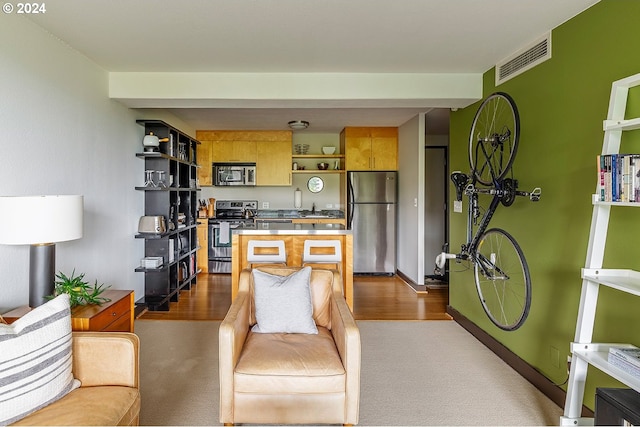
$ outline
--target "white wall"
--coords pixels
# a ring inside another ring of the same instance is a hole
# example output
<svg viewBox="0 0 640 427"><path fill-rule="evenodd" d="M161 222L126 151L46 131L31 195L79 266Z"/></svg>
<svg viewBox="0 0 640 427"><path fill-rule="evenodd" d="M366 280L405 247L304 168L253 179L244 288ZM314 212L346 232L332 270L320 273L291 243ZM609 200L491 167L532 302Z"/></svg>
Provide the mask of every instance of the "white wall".
<svg viewBox="0 0 640 427"><path fill-rule="evenodd" d="M399 175L398 221L397 238L398 245L397 256L397 269L413 282L420 285L424 283L424 242L423 238L424 228L423 214L424 210L424 155L425 135L425 115L421 113L415 117L399 127L399 142L398 153Z"/></svg>
<svg viewBox="0 0 640 427"><path fill-rule="evenodd" d="M5 16L0 27L0 79L3 85L0 100L0 195L81 194L85 197L84 237L79 240L57 244L56 271L84 273L87 280L111 285L115 289L134 289L138 298L142 296L143 276L133 271L143 254L142 240L134 239L138 217L143 213L143 196L133 188L144 181L143 162L135 157L144 129L135 123L137 113L108 98L108 73L29 21L17 16ZM28 303L28 282L29 248L25 246L0 246L0 313Z"/></svg>

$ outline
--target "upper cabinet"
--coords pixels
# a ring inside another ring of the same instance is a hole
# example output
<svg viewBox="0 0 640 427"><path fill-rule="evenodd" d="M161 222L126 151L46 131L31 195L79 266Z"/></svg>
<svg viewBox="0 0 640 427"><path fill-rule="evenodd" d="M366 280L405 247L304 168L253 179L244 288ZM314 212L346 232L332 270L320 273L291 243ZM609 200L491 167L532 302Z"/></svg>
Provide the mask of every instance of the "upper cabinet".
<svg viewBox="0 0 640 427"><path fill-rule="evenodd" d="M196 132L197 138L203 145L201 152L206 155L200 155L201 165L200 185L212 185L211 164L215 162L245 162L256 163L257 174L256 185L261 186L291 186L291 151L292 131L230 131L202 130Z"/></svg>
<svg viewBox="0 0 640 427"><path fill-rule="evenodd" d="M244 140L228 141L223 140L219 141L212 141L211 148L211 154L213 162L250 162L252 163L257 161L257 142L250 140Z"/></svg>
<svg viewBox="0 0 640 427"><path fill-rule="evenodd" d="M397 127L345 127L341 133L341 144L344 144L345 152L346 170L397 170L398 131Z"/></svg>
<svg viewBox="0 0 640 427"><path fill-rule="evenodd" d="M256 185L263 186L288 186L292 185L291 165L292 161L291 148L291 137L289 134L289 139L269 141L257 141L257 148L256 177Z"/></svg>
<svg viewBox="0 0 640 427"><path fill-rule="evenodd" d="M261 132L239 131L212 131L206 130L196 132L196 138L204 144L209 146L211 162L257 162L256 142L258 137L257 134Z"/></svg>
<svg viewBox="0 0 640 427"><path fill-rule="evenodd" d="M208 140L207 142L201 143L198 149L198 163L197 172L198 182L200 186L209 186L213 185L212 174L211 148L211 144Z"/></svg>

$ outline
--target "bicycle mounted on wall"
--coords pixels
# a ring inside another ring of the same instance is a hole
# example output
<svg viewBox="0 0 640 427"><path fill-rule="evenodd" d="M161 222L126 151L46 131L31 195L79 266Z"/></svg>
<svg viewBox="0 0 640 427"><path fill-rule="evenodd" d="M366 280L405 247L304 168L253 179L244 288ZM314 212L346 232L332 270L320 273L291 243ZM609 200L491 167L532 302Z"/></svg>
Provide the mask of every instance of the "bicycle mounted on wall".
<svg viewBox="0 0 640 427"><path fill-rule="evenodd" d="M450 175L456 190L456 201L461 203L463 194L468 197L467 239L457 254L443 252L436 257L435 274L442 275L447 259L454 259L458 262L469 261L474 265L474 275L477 292L484 310L492 322L501 329L511 331L519 328L527 318L531 303L531 281L528 266L520 246L508 232L500 228L487 229L490 221L500 203L507 207L512 205L517 195L527 197L532 201L538 201L541 196L541 188L535 188L530 192L518 191L518 181L512 177L512 166L518 147L520 132L519 114L513 99L506 93L496 92L485 99L478 109L473 120L469 140L469 159L471 170L469 175L456 171ZM487 207L487 198L479 198L480 194L492 196Z"/></svg>

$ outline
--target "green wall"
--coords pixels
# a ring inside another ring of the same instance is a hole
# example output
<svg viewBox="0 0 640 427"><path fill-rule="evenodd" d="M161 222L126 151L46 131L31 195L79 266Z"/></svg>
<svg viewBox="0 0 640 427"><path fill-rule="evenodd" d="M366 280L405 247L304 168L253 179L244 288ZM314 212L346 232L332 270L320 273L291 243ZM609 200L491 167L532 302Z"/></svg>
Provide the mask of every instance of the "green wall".
<svg viewBox="0 0 640 427"><path fill-rule="evenodd" d="M602 121L606 118L612 82L640 72L640 0L604 0L552 31L552 58L495 88L493 68L484 75L484 96L496 91L508 92L514 99L520 112L522 133L513 173L523 191L538 186L542 188L542 200L536 203L520 198L508 209L501 205L490 223L512 233L525 252L532 276L532 308L528 319L518 331L502 332L487 319L477 298L472 271L464 264L450 263L450 300L451 305L554 382L560 384L566 380L566 360L574 335L581 288L580 269L584 266L592 211L591 198L596 186L596 157L601 151L603 139ZM640 343L640 298L603 288L600 293L594 341ZM640 269L640 252L635 245L640 239L640 210L613 207L604 267ZM451 170L469 171L467 152L469 128L479 103L451 114ZM584 403L593 409L595 386L621 386L613 380L590 367ZM451 213L450 240L452 249L457 249L466 237L466 214ZM640 153L640 131L625 134L621 151ZM627 109L635 117L640 116L640 93L632 92ZM456 193L451 185L451 198Z"/></svg>

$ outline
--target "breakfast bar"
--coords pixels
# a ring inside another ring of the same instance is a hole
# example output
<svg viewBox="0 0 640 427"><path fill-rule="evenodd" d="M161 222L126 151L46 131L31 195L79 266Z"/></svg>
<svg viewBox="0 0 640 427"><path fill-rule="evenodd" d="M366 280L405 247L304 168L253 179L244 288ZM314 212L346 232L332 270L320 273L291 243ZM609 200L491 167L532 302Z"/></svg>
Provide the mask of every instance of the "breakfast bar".
<svg viewBox="0 0 640 427"><path fill-rule="evenodd" d="M281 240L285 242L286 262L288 266L302 266L302 257L305 240L313 239L318 240L337 240L341 242L342 252L342 261L340 267L342 273L345 299L349 307L353 312L353 238L351 230L346 230L343 224L323 224L265 222L246 226L240 226L232 231L232 301L237 296L240 272L249 265L247 258L247 248L249 240Z"/></svg>

